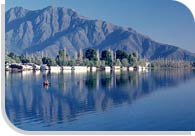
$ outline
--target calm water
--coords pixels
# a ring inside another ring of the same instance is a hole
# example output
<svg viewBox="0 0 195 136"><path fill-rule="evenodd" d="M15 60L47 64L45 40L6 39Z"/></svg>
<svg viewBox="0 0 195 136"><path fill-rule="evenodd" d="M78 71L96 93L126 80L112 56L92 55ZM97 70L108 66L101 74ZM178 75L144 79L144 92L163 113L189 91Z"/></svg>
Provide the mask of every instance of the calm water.
<svg viewBox="0 0 195 136"><path fill-rule="evenodd" d="M136 131L157 130L195 130L195 71L171 70L162 70L143 73L131 72L109 73L102 72L88 73L42 73L38 72L12 73L6 73L6 108L7 116L14 125L24 130L46 130L50 131L55 130L61 131L66 130L104 130L108 131L117 130L129 131L132 130ZM48 88L45 88L41 85L46 78L52 83Z"/></svg>

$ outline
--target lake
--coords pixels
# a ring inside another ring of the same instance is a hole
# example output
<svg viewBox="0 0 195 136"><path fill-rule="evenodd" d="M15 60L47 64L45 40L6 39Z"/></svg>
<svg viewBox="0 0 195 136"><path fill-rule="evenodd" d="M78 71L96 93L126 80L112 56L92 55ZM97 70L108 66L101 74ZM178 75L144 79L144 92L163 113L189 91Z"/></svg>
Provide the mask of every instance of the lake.
<svg viewBox="0 0 195 136"><path fill-rule="evenodd" d="M5 100L6 106L6 112L9 119L15 126L23 130L50 131L62 131L66 130L73 131L134 131L190 131L195 130L195 71L189 70L173 69L175 70L159 70L147 72L106 72L68 73L32 72L14 73L6 72L5 76L6 88L5 92L6 96ZM51 84L47 87L43 87L43 81L47 79Z"/></svg>

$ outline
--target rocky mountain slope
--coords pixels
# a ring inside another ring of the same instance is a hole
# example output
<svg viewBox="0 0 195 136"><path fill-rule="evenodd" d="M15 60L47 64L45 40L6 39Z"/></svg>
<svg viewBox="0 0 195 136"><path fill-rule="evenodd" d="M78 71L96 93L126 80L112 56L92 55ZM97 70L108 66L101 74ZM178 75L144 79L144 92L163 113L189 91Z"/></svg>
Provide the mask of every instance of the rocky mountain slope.
<svg viewBox="0 0 195 136"><path fill-rule="evenodd" d="M109 48L113 50L121 49L126 51L129 53L138 52L140 56L145 57L152 60L158 58L185 59L195 60L195 54L189 52L175 46L159 43L146 36L143 35L130 28L120 27L104 21L98 20L93 20L86 17L82 16L73 10L62 7L56 7L50 6L43 9L34 11L25 9L21 7L16 7L9 9L6 13L5 17L6 23L5 21L6 32L5 37L6 47L6 51L11 52L18 54L35 54L40 55L42 51L43 53L49 56L57 56L59 49L66 47L69 55L73 56L75 51L79 51L79 49L85 50L91 47L101 50Z"/></svg>

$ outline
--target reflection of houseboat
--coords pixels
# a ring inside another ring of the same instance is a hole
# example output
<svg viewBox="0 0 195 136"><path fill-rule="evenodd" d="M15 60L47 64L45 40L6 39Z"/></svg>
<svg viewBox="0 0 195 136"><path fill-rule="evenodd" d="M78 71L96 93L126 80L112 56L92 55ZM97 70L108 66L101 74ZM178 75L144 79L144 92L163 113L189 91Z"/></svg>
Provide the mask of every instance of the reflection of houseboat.
<svg viewBox="0 0 195 136"><path fill-rule="evenodd" d="M27 70L23 70L22 73L23 76L26 76L33 73L33 71Z"/></svg>

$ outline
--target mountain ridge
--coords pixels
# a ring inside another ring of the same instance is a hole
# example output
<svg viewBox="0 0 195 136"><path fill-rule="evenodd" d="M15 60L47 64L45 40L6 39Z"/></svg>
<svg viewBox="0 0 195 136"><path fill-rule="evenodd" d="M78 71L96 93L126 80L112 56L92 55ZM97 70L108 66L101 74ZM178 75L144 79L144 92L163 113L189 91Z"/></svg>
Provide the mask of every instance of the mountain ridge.
<svg viewBox="0 0 195 136"><path fill-rule="evenodd" d="M33 54L40 55L41 52L45 52L49 56L53 56L55 57L58 53L59 49L66 48L70 56L73 56L75 51L79 51L79 49L85 50L88 48L95 48L101 50L99 51L109 48L115 51L119 49L127 51L128 53L137 52L141 56L153 60L158 58L179 59L195 60L195 54L188 51L172 45L157 42L151 38L140 33L131 28L119 26L101 20L91 19L83 16L71 9L61 7L49 6L43 9L35 10L30 10L19 7L10 8L10 9L6 11L5 18L5 26L6 32L5 36L6 46L6 51L11 52L18 54Z"/></svg>

